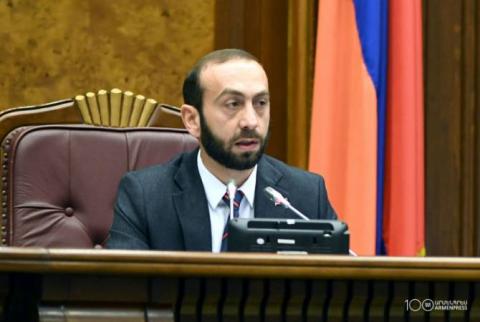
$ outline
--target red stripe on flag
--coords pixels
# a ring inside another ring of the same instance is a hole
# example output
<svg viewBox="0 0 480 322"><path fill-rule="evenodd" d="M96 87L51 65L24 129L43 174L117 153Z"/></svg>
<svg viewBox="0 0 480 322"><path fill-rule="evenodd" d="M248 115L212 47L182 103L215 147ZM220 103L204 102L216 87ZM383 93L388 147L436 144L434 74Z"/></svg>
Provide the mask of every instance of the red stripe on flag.
<svg viewBox="0 0 480 322"><path fill-rule="evenodd" d="M388 255L396 255L411 256L421 254L424 250L424 138L422 40L421 1L390 0L389 6L389 39L390 43L389 50L387 113L386 171L385 182L384 230L384 238Z"/></svg>

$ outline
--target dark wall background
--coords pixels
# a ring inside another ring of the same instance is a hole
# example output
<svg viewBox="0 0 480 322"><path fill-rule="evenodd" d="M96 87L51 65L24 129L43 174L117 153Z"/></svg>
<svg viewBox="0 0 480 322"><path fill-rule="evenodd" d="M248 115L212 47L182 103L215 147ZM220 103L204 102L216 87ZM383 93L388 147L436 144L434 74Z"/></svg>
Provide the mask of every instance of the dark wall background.
<svg viewBox="0 0 480 322"><path fill-rule="evenodd" d="M268 148L268 153L286 161L287 151L287 75L288 27L288 1L283 0L277 1L273 0L246 0L242 1L228 0L216 0L215 48L242 48L254 54L263 65L269 77L269 84L271 95L271 139Z"/></svg>
<svg viewBox="0 0 480 322"><path fill-rule="evenodd" d="M432 255L479 256L480 252L478 233L480 216L478 207L479 189L479 173L478 169L479 155L479 77L479 8L477 0L451 0L439 2L434 0L424 0L424 9L425 123L426 169L426 222L427 252Z"/></svg>

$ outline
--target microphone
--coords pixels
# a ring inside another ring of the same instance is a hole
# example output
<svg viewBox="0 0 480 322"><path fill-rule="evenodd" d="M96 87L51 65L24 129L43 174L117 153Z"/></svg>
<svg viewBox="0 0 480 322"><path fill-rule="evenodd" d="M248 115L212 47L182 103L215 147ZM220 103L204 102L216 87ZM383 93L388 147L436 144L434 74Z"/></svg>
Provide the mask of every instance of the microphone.
<svg viewBox="0 0 480 322"><path fill-rule="evenodd" d="M230 212L230 220L233 220L234 216L234 206L233 204L237 188L235 184L235 182L233 179L229 181L227 185L227 191L229 196Z"/></svg>
<svg viewBox="0 0 480 322"><path fill-rule="evenodd" d="M277 191L273 188L269 186L264 189L265 193L270 200L274 202L275 206L281 205L285 208L289 209L302 219L309 221L310 219L290 204L290 203L281 193Z"/></svg>

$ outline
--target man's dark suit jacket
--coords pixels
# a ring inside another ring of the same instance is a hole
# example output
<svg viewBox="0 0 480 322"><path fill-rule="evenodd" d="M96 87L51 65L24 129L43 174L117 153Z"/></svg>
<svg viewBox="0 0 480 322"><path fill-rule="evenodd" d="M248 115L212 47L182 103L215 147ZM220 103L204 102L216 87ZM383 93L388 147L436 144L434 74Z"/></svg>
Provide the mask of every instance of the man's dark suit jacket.
<svg viewBox="0 0 480 322"><path fill-rule="evenodd" d="M144 249L167 250L211 251L211 227L207 199L197 166L197 157L198 149L191 152L181 154L167 164L155 166L126 174L121 180L114 210L114 218L107 247L118 249ZM258 164L257 177L254 204L254 216L262 218L298 218L291 211L280 206L276 207L264 194L264 188L270 186L282 193L300 211L313 219L336 219L336 215L328 199L324 181L321 176L293 168L274 158L263 155Z"/></svg>

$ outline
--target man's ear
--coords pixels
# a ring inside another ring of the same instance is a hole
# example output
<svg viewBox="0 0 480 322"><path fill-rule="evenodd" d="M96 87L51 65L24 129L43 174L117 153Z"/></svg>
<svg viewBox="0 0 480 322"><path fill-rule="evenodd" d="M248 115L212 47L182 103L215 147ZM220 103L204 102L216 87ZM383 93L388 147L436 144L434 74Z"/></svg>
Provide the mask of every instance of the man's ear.
<svg viewBox="0 0 480 322"><path fill-rule="evenodd" d="M181 116L185 127L191 135L198 139L200 138L201 129L200 124L200 117L199 112L194 106L186 104L181 105Z"/></svg>

